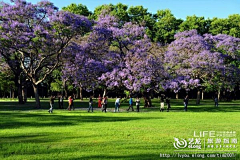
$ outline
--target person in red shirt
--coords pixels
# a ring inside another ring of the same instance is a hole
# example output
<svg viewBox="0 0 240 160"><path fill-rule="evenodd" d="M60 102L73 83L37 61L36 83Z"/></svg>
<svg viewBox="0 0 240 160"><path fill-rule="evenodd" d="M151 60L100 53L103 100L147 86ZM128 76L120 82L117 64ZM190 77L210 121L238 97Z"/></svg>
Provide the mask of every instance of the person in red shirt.
<svg viewBox="0 0 240 160"><path fill-rule="evenodd" d="M102 106L102 98L100 94L99 93L98 102L98 108L101 108Z"/></svg>

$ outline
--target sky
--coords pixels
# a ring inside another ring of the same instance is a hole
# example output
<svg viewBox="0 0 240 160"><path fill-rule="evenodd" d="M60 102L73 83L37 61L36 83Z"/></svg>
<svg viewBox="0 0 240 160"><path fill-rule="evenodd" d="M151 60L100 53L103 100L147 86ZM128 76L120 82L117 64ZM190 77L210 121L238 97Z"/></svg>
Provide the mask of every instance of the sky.
<svg viewBox="0 0 240 160"><path fill-rule="evenodd" d="M219 18L227 18L229 15L234 14L240 14L240 0L50 0L56 6L60 9L65 6L67 6L73 3L79 4L80 3L87 6L90 11L94 11L94 8L100 5L105 4L116 4L120 2L129 6L134 6L141 5L145 7L143 8L148 8L148 11L152 13L156 13L158 9L159 10L166 9L170 9L176 18L186 19L187 16L191 16L195 14L197 16L203 16L207 19L208 18L218 17ZM26 0L29 2L36 3L40 1L41 0ZM2 0L5 2L9 2L9 0Z"/></svg>

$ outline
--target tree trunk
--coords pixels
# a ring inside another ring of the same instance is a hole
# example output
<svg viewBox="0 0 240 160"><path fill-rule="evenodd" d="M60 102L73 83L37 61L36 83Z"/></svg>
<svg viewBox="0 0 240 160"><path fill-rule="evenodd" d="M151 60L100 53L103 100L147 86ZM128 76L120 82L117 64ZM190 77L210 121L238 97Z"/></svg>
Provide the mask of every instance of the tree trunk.
<svg viewBox="0 0 240 160"><path fill-rule="evenodd" d="M223 99L227 100L226 95L226 90L224 88L222 95L222 99Z"/></svg>
<svg viewBox="0 0 240 160"><path fill-rule="evenodd" d="M12 90L12 98L15 98L15 92L16 91Z"/></svg>
<svg viewBox="0 0 240 160"><path fill-rule="evenodd" d="M21 90L23 98L24 104L25 102L25 95L24 91L25 93L24 87L23 85L21 89L23 90Z"/></svg>
<svg viewBox="0 0 240 160"><path fill-rule="evenodd" d="M199 89L197 92L197 97L196 104L199 105L200 103L201 91Z"/></svg>
<svg viewBox="0 0 240 160"><path fill-rule="evenodd" d="M83 100L83 96L82 91L83 90L82 87L79 87L79 92L80 100L82 101Z"/></svg>
<svg viewBox="0 0 240 160"><path fill-rule="evenodd" d="M219 88L218 93L218 100L220 100L221 90Z"/></svg>
<svg viewBox="0 0 240 160"><path fill-rule="evenodd" d="M76 94L76 99L78 99L80 95L79 90L80 89L76 89L77 93Z"/></svg>
<svg viewBox="0 0 240 160"><path fill-rule="evenodd" d="M234 100L238 99L237 98L237 87L235 87L234 90Z"/></svg>
<svg viewBox="0 0 240 160"><path fill-rule="evenodd" d="M107 89L105 88L104 89L103 96L104 98L107 92Z"/></svg>
<svg viewBox="0 0 240 160"><path fill-rule="evenodd" d="M42 108L41 107L39 95L38 86L33 84L34 94L35 94L36 108L38 109Z"/></svg>
<svg viewBox="0 0 240 160"><path fill-rule="evenodd" d="M204 100L204 91L202 91L202 100Z"/></svg>
<svg viewBox="0 0 240 160"><path fill-rule="evenodd" d="M14 81L17 88L18 98L19 105L20 104L24 104L22 93L22 83L21 78L22 77L18 76L19 77L15 76L15 80Z"/></svg>
<svg viewBox="0 0 240 160"><path fill-rule="evenodd" d="M68 99L68 96L66 86L66 80L63 80L63 84L64 94L65 99Z"/></svg>
<svg viewBox="0 0 240 160"><path fill-rule="evenodd" d="M144 106L145 108L152 107L152 105L151 98L148 96L144 96L144 100L145 102Z"/></svg>
<svg viewBox="0 0 240 160"><path fill-rule="evenodd" d="M22 90L23 100L25 104L27 101L27 87L25 86L23 86Z"/></svg>
<svg viewBox="0 0 240 160"><path fill-rule="evenodd" d="M65 99L68 99L68 93L66 87L64 90L64 95Z"/></svg>
<svg viewBox="0 0 240 160"><path fill-rule="evenodd" d="M152 107L151 97L149 97L149 106Z"/></svg>
<svg viewBox="0 0 240 160"><path fill-rule="evenodd" d="M179 95L177 91L176 95L176 99L179 99Z"/></svg>

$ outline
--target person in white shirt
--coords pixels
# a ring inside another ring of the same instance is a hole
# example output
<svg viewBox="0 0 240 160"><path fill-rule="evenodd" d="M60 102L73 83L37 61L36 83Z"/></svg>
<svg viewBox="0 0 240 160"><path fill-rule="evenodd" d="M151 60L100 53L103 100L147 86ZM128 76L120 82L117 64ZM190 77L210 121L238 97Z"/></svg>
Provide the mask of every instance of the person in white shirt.
<svg viewBox="0 0 240 160"><path fill-rule="evenodd" d="M119 112L120 102L121 97L119 98L117 98L115 102L115 111L113 112Z"/></svg>

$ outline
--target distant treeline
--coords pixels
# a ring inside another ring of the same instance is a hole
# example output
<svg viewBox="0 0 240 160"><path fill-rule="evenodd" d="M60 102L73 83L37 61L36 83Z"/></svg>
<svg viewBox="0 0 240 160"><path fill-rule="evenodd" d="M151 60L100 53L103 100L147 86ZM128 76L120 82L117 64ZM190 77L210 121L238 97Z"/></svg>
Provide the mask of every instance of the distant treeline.
<svg viewBox="0 0 240 160"><path fill-rule="evenodd" d="M91 19L97 20L100 14L104 11L108 14L113 15L119 19L119 21L126 22L133 22L146 27L149 38L154 42L159 42L163 44L167 44L171 43L174 39L174 35L179 32L195 29L201 34L209 33L213 35L222 34L226 34L235 37L240 37L240 14L229 15L228 18L219 18L215 17L211 19L203 17L198 17L195 15L186 16L186 20L179 19L174 16L169 9L162 10L158 10L157 13L150 13L147 8L144 8L144 6L130 6L120 3L115 5L111 4L105 5L101 5L95 8L95 9L92 13L86 6L82 4L74 4L74 3L62 8L63 9L71 12L77 14L86 16Z"/></svg>

